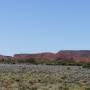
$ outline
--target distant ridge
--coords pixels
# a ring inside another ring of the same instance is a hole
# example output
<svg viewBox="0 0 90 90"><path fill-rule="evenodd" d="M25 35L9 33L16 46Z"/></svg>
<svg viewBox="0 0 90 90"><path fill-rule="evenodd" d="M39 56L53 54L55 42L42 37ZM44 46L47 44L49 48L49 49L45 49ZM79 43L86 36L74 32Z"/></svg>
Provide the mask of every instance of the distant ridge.
<svg viewBox="0 0 90 90"><path fill-rule="evenodd" d="M53 59L58 58L68 60L81 61L86 62L90 62L90 50L62 50L56 53L46 52L47 53L43 52L45 53L30 54L15 54L14 57L17 58L35 58L48 59Z"/></svg>
<svg viewBox="0 0 90 90"><path fill-rule="evenodd" d="M32 54L16 54L13 56L8 56L0 55L0 60L4 59L5 60L9 60L9 59L13 60L20 59L26 59L33 58L38 59L42 60L40 59L47 60L57 60L55 59L59 58L63 60L70 60L84 62L90 62L90 50L62 50L56 53L48 52L47 52Z"/></svg>

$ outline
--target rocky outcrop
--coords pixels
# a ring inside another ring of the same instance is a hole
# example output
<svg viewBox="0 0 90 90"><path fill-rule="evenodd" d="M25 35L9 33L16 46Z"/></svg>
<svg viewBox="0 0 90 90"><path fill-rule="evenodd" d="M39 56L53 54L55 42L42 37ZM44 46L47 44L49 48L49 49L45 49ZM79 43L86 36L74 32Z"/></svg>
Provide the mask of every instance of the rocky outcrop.
<svg viewBox="0 0 90 90"><path fill-rule="evenodd" d="M42 59L51 60L55 58L56 56L56 54L47 52L46 53L42 53L32 54L15 54L14 57L17 58L29 58Z"/></svg>
<svg viewBox="0 0 90 90"><path fill-rule="evenodd" d="M86 62L90 62L90 50L62 50L64 51L60 51L56 53L52 53L48 52L43 53L31 54L16 54L12 57L13 56L8 56L0 55L0 61L5 60L6 61L10 60L15 61L17 59L24 59L35 58L37 61L37 59L40 60L53 60L60 59L65 60L69 60L78 61L76 62L80 61L83 62L81 61Z"/></svg>
<svg viewBox="0 0 90 90"><path fill-rule="evenodd" d="M45 53L31 54L17 54L13 56L16 58L30 58L41 59L54 60L58 58L64 60L70 60L77 61L90 62L90 50L62 50L64 51L59 51L59 52L55 54L56 53Z"/></svg>
<svg viewBox="0 0 90 90"><path fill-rule="evenodd" d="M76 51L78 50L74 51L76 50L63 50L65 51L61 51L56 54L57 57L62 59L71 60L77 61L90 62L90 50L82 50Z"/></svg>

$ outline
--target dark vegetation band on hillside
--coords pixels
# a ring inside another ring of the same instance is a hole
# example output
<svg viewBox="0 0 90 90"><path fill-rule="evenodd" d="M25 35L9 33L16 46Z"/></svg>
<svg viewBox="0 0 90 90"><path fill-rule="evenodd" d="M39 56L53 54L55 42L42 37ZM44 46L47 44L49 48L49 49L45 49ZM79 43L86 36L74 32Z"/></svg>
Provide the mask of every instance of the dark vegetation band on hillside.
<svg viewBox="0 0 90 90"><path fill-rule="evenodd" d="M0 63L9 64L32 64L36 65L40 64L47 65L59 65L72 66L83 66L85 68L90 68L90 62L77 62L69 60L60 60L60 59L49 61L51 60L37 60L33 58L29 58L31 59L17 59L14 61L10 60L6 60L0 61Z"/></svg>

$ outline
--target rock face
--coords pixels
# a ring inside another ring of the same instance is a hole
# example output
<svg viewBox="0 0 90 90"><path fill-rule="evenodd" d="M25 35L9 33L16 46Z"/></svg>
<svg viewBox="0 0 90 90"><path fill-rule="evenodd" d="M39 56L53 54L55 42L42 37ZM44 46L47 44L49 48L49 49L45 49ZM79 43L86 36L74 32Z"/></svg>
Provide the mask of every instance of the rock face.
<svg viewBox="0 0 90 90"><path fill-rule="evenodd" d="M77 61L90 62L90 50L77 50L79 51L75 50L62 50L64 51L60 51L56 53L45 53L31 54L15 54L14 57L17 58L31 58L42 59L53 60L58 58L66 60L72 60Z"/></svg>
<svg viewBox="0 0 90 90"><path fill-rule="evenodd" d="M40 60L54 60L58 59L67 60L79 61L83 62L81 61L86 62L90 62L90 50L77 50L79 51L75 50L62 50L64 51L60 51L56 53L52 53L48 52L44 53L30 54L15 54L13 57L9 56L0 55L0 61L5 60L5 61L8 60L24 59L33 58Z"/></svg>
<svg viewBox="0 0 90 90"><path fill-rule="evenodd" d="M55 58L56 56L56 54L47 52L46 53L42 53L32 54L15 54L14 57L17 58L29 58L42 59L51 60Z"/></svg>
<svg viewBox="0 0 90 90"><path fill-rule="evenodd" d="M81 50L77 51L71 50L63 50L65 51L61 51L56 54L57 57L62 59L71 60L77 61L90 62L90 50Z"/></svg>

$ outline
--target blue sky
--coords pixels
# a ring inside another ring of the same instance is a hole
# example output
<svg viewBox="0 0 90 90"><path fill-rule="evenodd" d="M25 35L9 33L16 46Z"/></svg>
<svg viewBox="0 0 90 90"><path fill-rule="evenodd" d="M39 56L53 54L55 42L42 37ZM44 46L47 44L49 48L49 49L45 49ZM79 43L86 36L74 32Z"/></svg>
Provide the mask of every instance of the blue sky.
<svg viewBox="0 0 90 90"><path fill-rule="evenodd" d="M12 55L15 53L28 53L46 52L51 51L56 52L60 50L71 49L75 50L82 49L90 49L90 0L0 0L0 42L0 54Z"/></svg>

